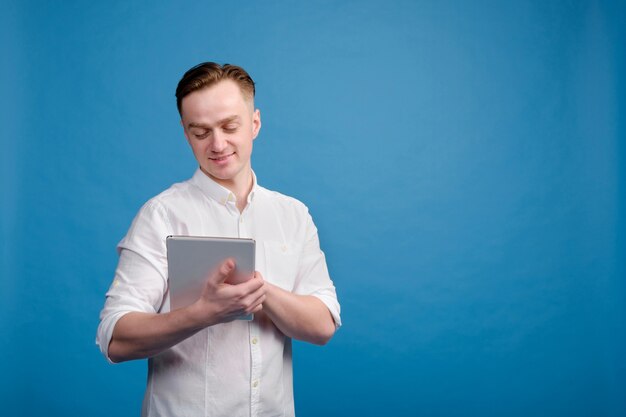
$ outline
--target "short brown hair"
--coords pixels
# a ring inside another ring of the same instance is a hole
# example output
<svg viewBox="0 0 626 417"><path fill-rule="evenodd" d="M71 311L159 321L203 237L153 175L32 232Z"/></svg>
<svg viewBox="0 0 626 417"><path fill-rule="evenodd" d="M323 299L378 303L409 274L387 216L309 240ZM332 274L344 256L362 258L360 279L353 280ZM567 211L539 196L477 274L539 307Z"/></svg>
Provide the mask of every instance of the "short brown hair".
<svg viewBox="0 0 626 417"><path fill-rule="evenodd" d="M228 64L221 65L213 62L204 62L193 67L185 73L179 82L176 91L177 107L179 112L182 116L181 108L183 98L195 91L211 86L223 80L231 80L235 81L246 98L253 99L255 95L255 83L247 72L239 66Z"/></svg>

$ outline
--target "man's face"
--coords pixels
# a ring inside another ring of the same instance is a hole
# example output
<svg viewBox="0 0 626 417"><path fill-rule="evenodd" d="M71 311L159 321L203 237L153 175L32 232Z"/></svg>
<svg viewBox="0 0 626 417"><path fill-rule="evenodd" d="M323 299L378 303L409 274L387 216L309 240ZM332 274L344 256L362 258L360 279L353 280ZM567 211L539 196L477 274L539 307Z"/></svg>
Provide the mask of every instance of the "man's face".
<svg viewBox="0 0 626 417"><path fill-rule="evenodd" d="M238 85L233 80L223 80L212 86L194 92L183 98L181 105L181 120L187 140L202 171L217 182L233 191L246 187L250 184L252 143L258 134L261 124L259 111L253 109L252 99L245 99Z"/></svg>

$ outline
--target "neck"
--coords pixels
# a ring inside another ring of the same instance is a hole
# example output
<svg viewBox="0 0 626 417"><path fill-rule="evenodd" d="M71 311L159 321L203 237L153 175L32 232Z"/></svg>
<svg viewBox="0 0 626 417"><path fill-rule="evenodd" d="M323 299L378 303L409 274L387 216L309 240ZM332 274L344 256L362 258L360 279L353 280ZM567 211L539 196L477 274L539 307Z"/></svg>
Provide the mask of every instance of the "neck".
<svg viewBox="0 0 626 417"><path fill-rule="evenodd" d="M226 188L234 194L236 198L236 205L240 212L246 207L248 198L253 186L253 178L251 169L248 169L240 173L237 177L230 179L223 179L217 178L211 175L203 169L201 168L202 172L214 181Z"/></svg>
<svg viewBox="0 0 626 417"><path fill-rule="evenodd" d="M235 194L236 200L236 205L239 211L242 212L246 206L248 201L248 197L252 189L253 185L253 179L252 174L250 171L248 178L247 184L244 185L235 189L228 189Z"/></svg>

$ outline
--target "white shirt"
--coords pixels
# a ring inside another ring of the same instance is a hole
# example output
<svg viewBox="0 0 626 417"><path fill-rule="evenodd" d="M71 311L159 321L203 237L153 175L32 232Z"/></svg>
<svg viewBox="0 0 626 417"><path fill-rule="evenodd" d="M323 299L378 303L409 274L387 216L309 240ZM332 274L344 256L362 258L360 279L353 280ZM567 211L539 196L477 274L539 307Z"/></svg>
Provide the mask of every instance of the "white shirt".
<svg viewBox="0 0 626 417"><path fill-rule="evenodd" d="M181 235L252 238L256 240L256 268L267 281L293 293L318 297L328 308L338 328L341 324L340 310L334 286L329 276L324 255L319 246L317 231L305 205L294 199L266 189L256 184L256 178L245 209L240 213L235 204L235 195L198 170L190 180L176 184L146 203L135 218L126 236L118 245L119 263L102 312L96 342L109 361L108 348L115 324L124 314L135 311L154 313L170 312L167 269L166 236ZM291 339L282 334L266 316L258 315L252 322L239 320L209 327L149 360L148 382L143 405L142 416L294 416Z"/></svg>

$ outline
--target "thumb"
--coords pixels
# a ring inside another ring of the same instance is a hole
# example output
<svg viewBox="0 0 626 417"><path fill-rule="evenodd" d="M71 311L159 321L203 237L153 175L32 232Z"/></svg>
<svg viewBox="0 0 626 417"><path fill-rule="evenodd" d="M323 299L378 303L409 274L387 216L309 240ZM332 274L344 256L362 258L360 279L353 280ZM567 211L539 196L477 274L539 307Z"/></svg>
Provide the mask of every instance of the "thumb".
<svg viewBox="0 0 626 417"><path fill-rule="evenodd" d="M212 279L216 284L220 284L225 282L232 274L235 269L235 261L231 258L229 258L222 262L217 271L213 276Z"/></svg>

